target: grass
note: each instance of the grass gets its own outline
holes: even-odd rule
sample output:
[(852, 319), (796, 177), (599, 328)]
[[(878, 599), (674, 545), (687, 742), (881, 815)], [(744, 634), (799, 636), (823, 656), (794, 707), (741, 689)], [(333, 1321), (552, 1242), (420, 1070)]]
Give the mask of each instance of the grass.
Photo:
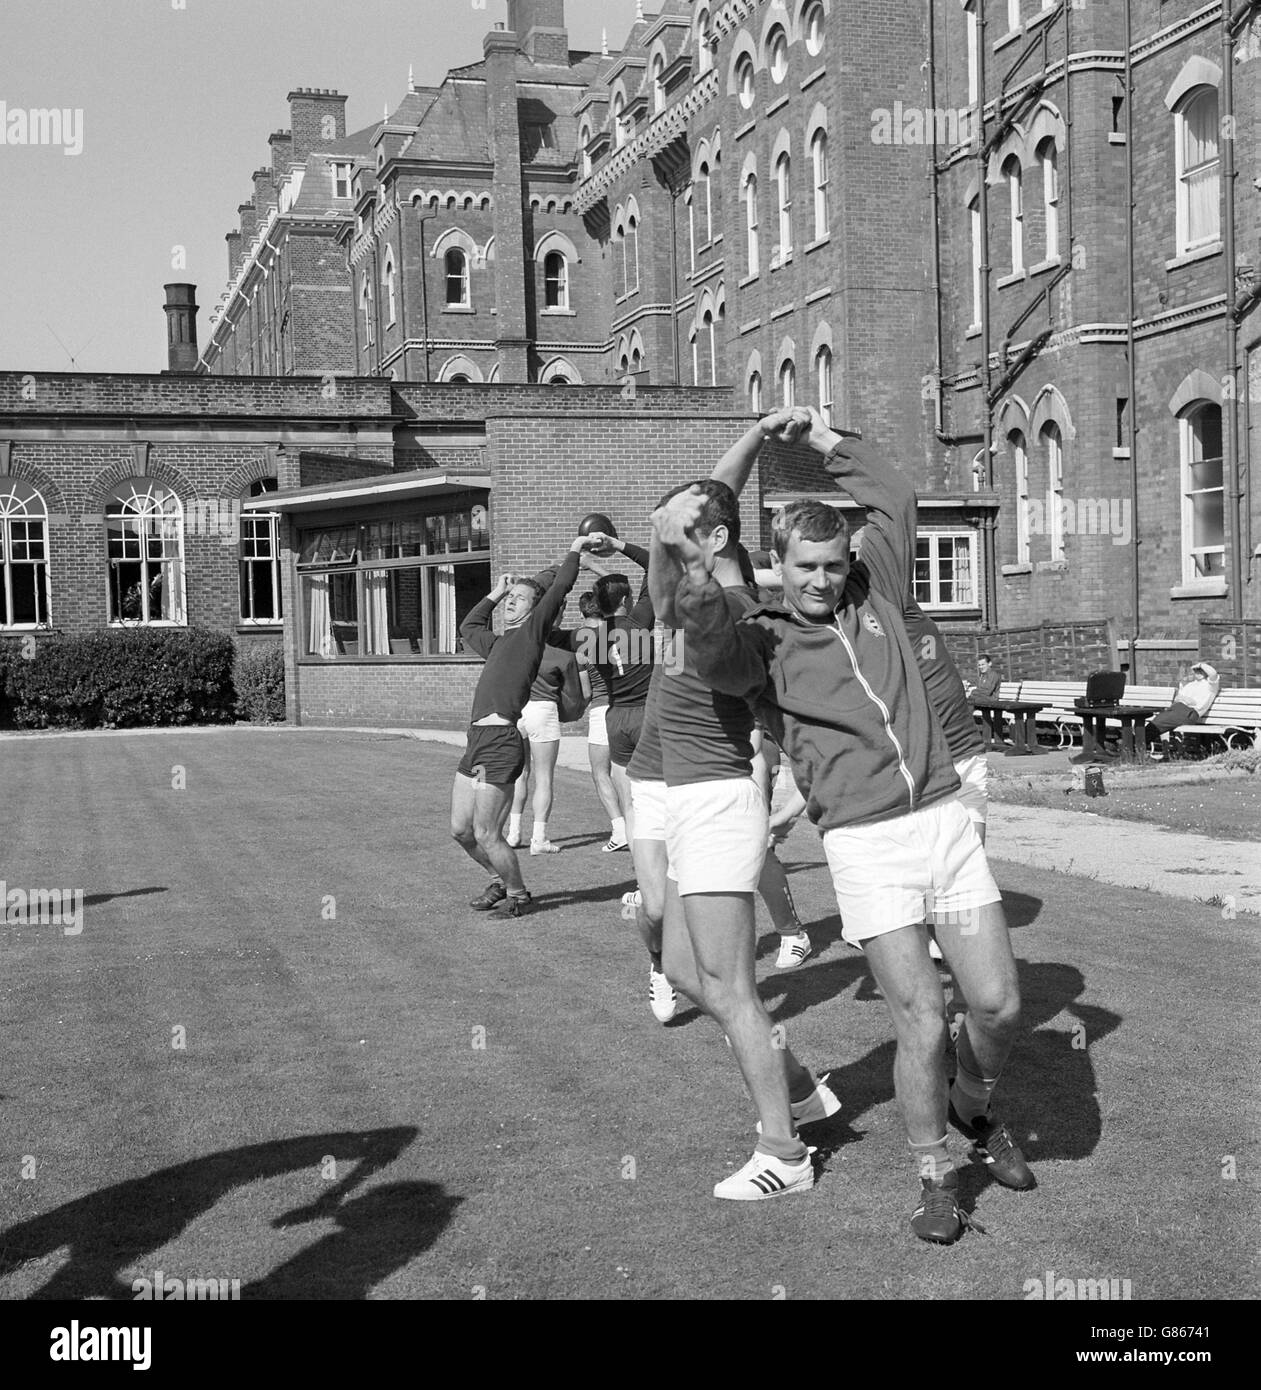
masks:
[(1173, 785), (1129, 785), (1104, 769), (1105, 797), (1088, 797), (1081, 791), (1068, 792), (1069, 776), (1044, 778), (1037, 782), (995, 778), (991, 783), (992, 798), (1022, 805), (1084, 811), (1107, 817), (1150, 822), (1221, 839), (1261, 840), (1261, 776), (1235, 777)]
[(799, 827), (783, 853), (819, 954), (795, 973), (773, 971), (774, 938), (760, 942), (761, 991), (806, 1063), (831, 1072), (845, 1111), (813, 1132), (823, 1171), (811, 1197), (750, 1205), (714, 1202), (709, 1188), (750, 1153), (754, 1114), (718, 1030), (690, 1012), (664, 1030), (650, 1018), (643, 950), (619, 911), (628, 858), (598, 852), (604, 833), (589, 778), (562, 772), (552, 830), (566, 852), (524, 865), (540, 911), (513, 924), (486, 921), (463, 906), (483, 881), (446, 838), (446, 796), (458, 752), (389, 735), (227, 733), (7, 743), (0, 874), (12, 886), (81, 886), (88, 895), (83, 934), (5, 923), (0, 1002), (8, 1021), (0, 1110), (8, 1155), (0, 1181), (0, 1297), (127, 1297), (139, 1276), (240, 1278), (243, 1298), (746, 1298), (1015, 1299), (1048, 1268), (1070, 1278), (1129, 1277), (1135, 1298), (1251, 1298), (1257, 1286), (1258, 1116), (1253, 1030), (1257, 945), (1243, 925), (1206, 906), (999, 863), (1024, 993), (1026, 1029), (1002, 1085), (1002, 1106), (1037, 1170), (1039, 1191), (1012, 1194), (968, 1168), (965, 1198), (986, 1230), (943, 1250), (909, 1236), (915, 1177), (892, 1095), (890, 1026), (860, 957), (842, 945), (817, 838)]

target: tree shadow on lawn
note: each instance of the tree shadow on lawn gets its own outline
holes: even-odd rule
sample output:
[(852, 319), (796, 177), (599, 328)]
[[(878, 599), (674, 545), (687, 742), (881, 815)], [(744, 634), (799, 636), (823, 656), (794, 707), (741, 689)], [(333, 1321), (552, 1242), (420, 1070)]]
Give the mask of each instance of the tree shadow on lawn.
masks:
[(347, 1195), (378, 1171), (393, 1163), (419, 1134), (414, 1126), (309, 1135), (222, 1151), (105, 1188), (0, 1232), (0, 1275), (69, 1246), (70, 1260), (30, 1297), (37, 1299), (134, 1298), (128, 1279), (144, 1273), (139, 1263), (151, 1252), (161, 1249), (235, 1188), (284, 1174), (317, 1171), (328, 1156), (356, 1166), (312, 1203), (277, 1216), (271, 1224), (279, 1229), (323, 1218), (334, 1218), (343, 1230), (318, 1240), (248, 1288), (254, 1297), (363, 1298), (375, 1284), (432, 1244), (462, 1199), (446, 1196), (438, 1184), (414, 1182), (385, 1185), (346, 1202)]

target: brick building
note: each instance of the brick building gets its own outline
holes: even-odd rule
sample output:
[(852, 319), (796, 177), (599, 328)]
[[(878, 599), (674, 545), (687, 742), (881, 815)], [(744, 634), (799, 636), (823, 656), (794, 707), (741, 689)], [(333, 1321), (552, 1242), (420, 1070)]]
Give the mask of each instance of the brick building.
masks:
[[(668, 0), (637, 19), (618, 52), (571, 52), (562, 0), (508, 0), (507, 26), (484, 35), (482, 60), (452, 70), (436, 88), (413, 88), (379, 126), (345, 137), (338, 94), (290, 94), (293, 135), (273, 134), (273, 168), (289, 168), (287, 185), (259, 178), (229, 248), (234, 280), (215, 315), (204, 370), (313, 370), (431, 380), (726, 385), (753, 411), (784, 399), (809, 400), (878, 440), (915, 473), (922, 495), (919, 596), (943, 618), (963, 628), (1114, 616), (1146, 678), (1171, 676), (1201, 617), (1257, 616), (1250, 466), (1257, 275), (1258, 32), (1250, 5), (1141, 0), (1086, 6), (1054, 0), (969, 0), (841, 5), (829, 0)], [(321, 216), (328, 224), (302, 223), (331, 279), (301, 350), (271, 308), (292, 298), (294, 218)], [(790, 490), (829, 490), (808, 466), (781, 479)], [(240, 338), (257, 343), (260, 321), (279, 345), (242, 360)], [(327, 109), (322, 145), (310, 111)]]

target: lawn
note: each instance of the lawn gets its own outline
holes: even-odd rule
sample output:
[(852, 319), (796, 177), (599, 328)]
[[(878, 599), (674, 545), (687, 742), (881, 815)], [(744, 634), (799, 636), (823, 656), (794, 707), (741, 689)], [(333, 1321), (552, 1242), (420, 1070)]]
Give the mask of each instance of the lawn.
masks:
[(1255, 933), (1208, 907), (1000, 863), (996, 868), (1013, 924), (1028, 1027), (1001, 1088), (1001, 1104), (1037, 1170), (1039, 1191), (1018, 1195), (967, 1169), (965, 1199), (984, 1229), (945, 1249), (915, 1241), (907, 1226), (917, 1184), (892, 1096), (890, 1024), (859, 956), (842, 945), (816, 838), (799, 827), (783, 852), (819, 954), (795, 973), (773, 971), (774, 939), (760, 942), (762, 993), (807, 1065), (829, 1070), (845, 1111), (811, 1133), (823, 1171), (812, 1196), (754, 1204), (718, 1203), (709, 1190), (751, 1152), (754, 1114), (720, 1034), (691, 1011), (664, 1029), (649, 1015), (644, 953), (619, 911), (628, 858), (599, 853), (606, 831), (588, 778), (562, 771), (551, 826), (565, 852), (524, 864), (540, 910), (514, 923), (490, 921), (463, 906), (483, 881), (446, 837), (446, 798), (458, 751), (401, 737), (255, 731), (4, 742), (0, 875), (9, 885), (83, 888), (84, 931), (4, 923), (0, 1005), (8, 1022), (0, 1098), (6, 1154), (0, 1179), (0, 1297), (131, 1297), (131, 1282), (161, 1268), (168, 1277), (240, 1279), (243, 1298), (1017, 1298), (1048, 1269), (1072, 1278), (1129, 1278), (1135, 1298), (1254, 1297), (1259, 1272)]
[(991, 779), (992, 798), (1024, 805), (1084, 811), (1107, 817), (1152, 822), (1221, 839), (1261, 840), (1261, 774), (1169, 785), (1134, 785), (1132, 776), (1111, 774), (1105, 767), (1104, 777), (1107, 796), (1086, 797), (1081, 791), (1067, 792), (1068, 777), (1047, 777), (1037, 780)]

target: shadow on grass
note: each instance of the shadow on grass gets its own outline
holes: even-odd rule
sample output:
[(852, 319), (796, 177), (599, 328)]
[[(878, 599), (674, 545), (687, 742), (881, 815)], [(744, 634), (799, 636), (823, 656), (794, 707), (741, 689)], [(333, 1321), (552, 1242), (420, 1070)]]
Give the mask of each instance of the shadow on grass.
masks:
[(164, 886), (152, 886), (141, 888), (114, 893), (103, 892), (89, 894), (85, 896), (83, 901), (85, 906), (94, 906), (118, 899), (130, 898), (165, 893), (170, 890)]
[(250, 1289), (257, 1298), (298, 1296), (315, 1297), (363, 1298), (368, 1288), (428, 1246), (450, 1218), (459, 1199), (445, 1197), (434, 1183), (388, 1184), (349, 1202), (343, 1200), (375, 1173), (393, 1163), (419, 1133), (413, 1126), (309, 1135), (222, 1151), (105, 1188), (0, 1232), (0, 1275), (69, 1247), (69, 1260), (32, 1298), (37, 1299), (133, 1299), (131, 1279), (146, 1273), (139, 1264), (149, 1253), (161, 1249), (236, 1188), (289, 1173), (304, 1173), (311, 1182), (329, 1156), (354, 1168), (313, 1203), (278, 1216), (272, 1224), (279, 1229), (328, 1217), (342, 1225), (342, 1233), (320, 1239)]

